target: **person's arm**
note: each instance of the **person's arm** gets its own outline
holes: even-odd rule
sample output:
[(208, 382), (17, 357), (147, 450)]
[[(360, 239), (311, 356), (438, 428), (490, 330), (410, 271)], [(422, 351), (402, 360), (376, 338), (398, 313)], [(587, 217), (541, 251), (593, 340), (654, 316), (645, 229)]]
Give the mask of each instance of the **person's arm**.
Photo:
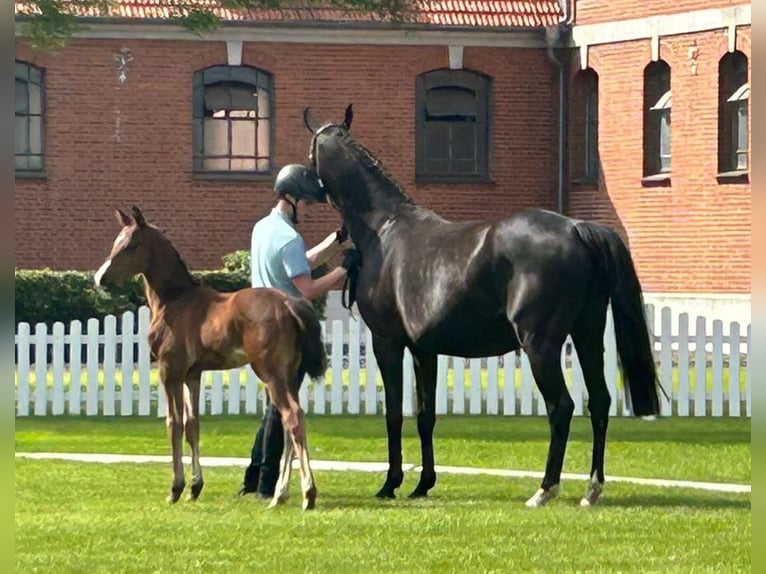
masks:
[(292, 281), (295, 286), (306, 299), (312, 300), (322, 295), (328, 291), (339, 281), (345, 278), (347, 271), (342, 267), (337, 267), (318, 279), (313, 279), (310, 274), (303, 274), (292, 278)]
[(348, 233), (342, 228), (331, 233), (321, 242), (307, 251), (306, 256), (312, 270), (326, 262), (334, 256), (348, 239)]

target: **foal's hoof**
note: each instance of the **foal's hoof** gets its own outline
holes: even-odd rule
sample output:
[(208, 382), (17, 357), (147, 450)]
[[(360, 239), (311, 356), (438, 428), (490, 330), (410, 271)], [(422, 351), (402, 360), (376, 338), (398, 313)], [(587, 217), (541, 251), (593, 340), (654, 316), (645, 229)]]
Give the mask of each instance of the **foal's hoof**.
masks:
[(603, 484), (599, 483), (591, 483), (588, 488), (587, 492), (580, 501), (580, 507), (591, 507), (595, 505), (600, 501), (603, 490)]
[(271, 509), (281, 505), (284, 505), (287, 501), (289, 497), (287, 496), (276, 496), (272, 498), (270, 504), (269, 502), (268, 508)]
[(547, 489), (539, 488), (531, 498), (526, 501), (525, 506), (531, 508), (538, 508), (544, 506), (550, 501), (557, 497), (560, 491), (560, 487), (558, 484)]
[(200, 482), (192, 484), (188, 498), (189, 501), (196, 501), (199, 497), (205, 483), (201, 481)]
[(429, 490), (435, 485), (436, 481), (435, 476), (431, 478), (421, 478), (418, 484), (412, 493), (407, 497), (411, 499), (422, 498), (427, 497)]

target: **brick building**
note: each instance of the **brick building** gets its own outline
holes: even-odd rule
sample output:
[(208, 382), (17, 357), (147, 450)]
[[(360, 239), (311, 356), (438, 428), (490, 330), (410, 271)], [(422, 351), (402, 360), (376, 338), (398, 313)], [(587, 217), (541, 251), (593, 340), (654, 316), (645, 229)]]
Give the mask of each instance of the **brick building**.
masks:
[[(674, 301), (678, 309), (717, 309), (723, 317), (749, 321), (751, 263), (749, 153), (750, 6), (749, 2), (545, 0), (525, 2), (420, 2), (419, 20), (402, 28), (372, 20), (368, 15), (320, 10), (243, 13), (220, 12), (225, 25), (199, 38), (166, 20), (163, 1), (121, 0), (109, 18), (85, 18), (89, 27), (57, 52), (31, 51), (23, 34), (24, 5), (16, 3), (16, 190), (14, 204), (17, 268), (95, 269), (104, 258), (115, 232), (111, 211), (118, 206), (140, 205), (149, 218), (165, 228), (193, 269), (217, 268), (224, 253), (247, 247), (251, 225), (272, 206), (271, 180), (279, 165), (305, 159), (310, 136), (302, 124), (302, 109), (309, 104), (321, 118), (339, 119), (349, 101), (355, 104), (354, 132), (417, 201), (454, 220), (489, 218), (536, 206), (610, 223), (628, 239), (649, 300)], [(303, 209), (301, 227), (308, 241), (317, 240), (336, 225), (337, 215), (326, 206)]]

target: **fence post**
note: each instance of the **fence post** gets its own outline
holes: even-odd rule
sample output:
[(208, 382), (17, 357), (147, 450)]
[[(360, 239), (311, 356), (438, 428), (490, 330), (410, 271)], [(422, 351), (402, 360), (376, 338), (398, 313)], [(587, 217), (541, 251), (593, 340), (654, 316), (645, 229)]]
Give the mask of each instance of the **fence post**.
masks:
[(746, 384), (746, 416), (751, 418), (751, 385), (752, 363), (752, 351), (751, 328), (751, 324), (748, 324), (747, 329), (746, 349), (747, 355)]
[[(678, 362), (679, 384), (677, 403), (677, 414), (684, 417), (689, 416), (689, 364), (690, 360), (689, 347), (689, 318), (688, 313), (684, 312), (679, 314), (679, 343)], [(672, 388), (665, 390), (672, 391)]]
[(405, 347), (404, 354), (404, 358), (402, 367), (403, 371), (403, 416), (408, 417), (413, 415), (414, 373), (413, 357), (409, 349)]
[(369, 328), (365, 328), (365, 351), (366, 373), (366, 381), (367, 379), (365, 402), (365, 410), (366, 414), (377, 414), (378, 395), (377, 382), (377, 363), (372, 342), (372, 333)]
[(48, 364), (47, 359), (47, 327), (45, 323), (37, 323), (35, 327), (35, 335), (34, 339), (35, 349), (35, 395), (34, 414), (37, 416), (44, 416), (47, 412), (47, 368)]
[(30, 327), (29, 323), (23, 322), (18, 325), (17, 343), (18, 361), (17, 369), (18, 371), (18, 388), (17, 411), (18, 416), (29, 416), (30, 390), (29, 384), (30, 364)]
[(517, 353), (513, 351), (504, 355), (504, 377), (503, 400), (503, 414), (508, 416), (516, 414), (516, 386), (515, 382)]
[(695, 353), (695, 377), (696, 381), (694, 411), (695, 416), (706, 416), (706, 377), (707, 363), (706, 340), (706, 321), (704, 316), (698, 316), (696, 323), (695, 342), (696, 346)]
[[(143, 306), (138, 309), (138, 331), (136, 340), (138, 348), (139, 394), (139, 415), (149, 415), (151, 411), (151, 391), (150, 382), (151, 364), (150, 349), (148, 343), (148, 336), (150, 321), (150, 311), (147, 306)], [(158, 386), (158, 393), (162, 395), (161, 380)]]
[(486, 412), (487, 414), (496, 415), (498, 412), (498, 388), (499, 384), (498, 369), (499, 360), (497, 356), (492, 356), (487, 359), (487, 391)]
[(661, 379), (666, 387), (667, 399), (664, 394), (660, 393), (660, 413), (663, 417), (672, 415), (672, 406), (673, 390), (672, 377), (673, 373), (671, 335), (672, 335), (672, 319), (671, 310), (668, 306), (661, 308), (661, 334), (660, 365)]
[(469, 410), (470, 414), (481, 414), (482, 410), (482, 392), (481, 369), (481, 361), (477, 358), (473, 358), (469, 360), (470, 375), (471, 379)]
[(117, 342), (116, 327), (116, 317), (113, 315), (107, 315), (104, 320), (104, 341), (103, 364), (104, 383), (103, 402), (103, 414), (107, 416), (114, 416), (115, 412), (115, 400), (116, 346)]
[(729, 369), (729, 390), (728, 394), (729, 408), (729, 415), (737, 417), (741, 416), (740, 401), (740, 331), (738, 322), (731, 322), (730, 327), (729, 346), (730, 346)]
[(610, 416), (617, 416), (617, 384), (618, 372), (617, 353), (612, 310), (611, 304), (607, 307), (606, 323), (604, 333), (604, 347), (605, 351), (604, 360), (605, 377), (609, 393), (612, 398), (609, 413)]
[(70, 415), (80, 415), (82, 406), (81, 392), (82, 358), (82, 324), (80, 320), (75, 320), (70, 323), (70, 375), (69, 398), (69, 407), (68, 411)]
[(121, 329), (121, 362), (122, 384), (120, 396), (120, 409), (121, 415), (126, 416), (132, 415), (133, 409), (133, 391), (134, 351), (134, 316), (131, 311), (127, 311), (122, 314)]
[(448, 364), (449, 360), (446, 355), (441, 354), (437, 356), (437, 369), (436, 392), (436, 414), (442, 415), (448, 413), (448, 393), (447, 384)]
[(332, 346), (332, 371), (331, 394), (331, 414), (343, 414), (343, 400), (344, 388), (342, 376), (343, 376), (343, 323), (339, 320), (332, 321), (332, 332), (331, 336)]
[(464, 361), (462, 357), (451, 357), (453, 376), (452, 407), (452, 414), (464, 414), (465, 410), (465, 396), (464, 373)]
[(86, 415), (91, 416), (98, 415), (99, 397), (99, 324), (98, 319), (90, 318), (87, 323), (86, 345), (87, 345), (86, 365), (88, 377), (87, 384), (86, 407)]
[(53, 394), (52, 415), (60, 415), (64, 414), (65, 408), (64, 375), (64, 324), (61, 322), (55, 322), (53, 326), (53, 353), (52, 360), (53, 382)]
[(723, 402), (724, 398), (723, 383), (723, 322), (717, 319), (713, 321), (712, 365), (712, 416), (719, 417), (723, 415)]
[(360, 410), (360, 362), (361, 348), (360, 325), (359, 321), (351, 318), (348, 323), (348, 369), (349, 375), (347, 412), (351, 414), (359, 414)]

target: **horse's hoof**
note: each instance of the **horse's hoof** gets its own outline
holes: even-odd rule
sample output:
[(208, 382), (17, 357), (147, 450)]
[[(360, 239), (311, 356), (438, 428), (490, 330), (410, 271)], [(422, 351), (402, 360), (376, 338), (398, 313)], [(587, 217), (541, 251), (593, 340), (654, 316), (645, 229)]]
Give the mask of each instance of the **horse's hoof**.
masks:
[(203, 480), (198, 482), (191, 485), (190, 493), (188, 499), (188, 500), (192, 501), (196, 501), (199, 497), (204, 485)]
[(170, 504), (175, 504), (179, 500), (181, 496), (181, 492), (172, 492), (166, 497), (166, 501)]
[(526, 507), (533, 508), (538, 508), (545, 505), (559, 494), (560, 490), (560, 485), (555, 485), (547, 489), (539, 488), (533, 496), (525, 503)]
[(302, 509), (305, 511), (314, 509), (316, 505), (316, 501), (315, 497), (308, 497), (303, 499)]
[(409, 499), (426, 498), (427, 498), (428, 494), (428, 491), (423, 489), (417, 488), (408, 496)]
[(269, 509), (271, 509), (281, 505), (283, 505), (287, 502), (288, 498), (287, 496), (275, 496), (270, 502), (268, 506)]
[(385, 486), (379, 490), (375, 495), (376, 498), (383, 499), (395, 499), (396, 497), (394, 489), (390, 489)]

